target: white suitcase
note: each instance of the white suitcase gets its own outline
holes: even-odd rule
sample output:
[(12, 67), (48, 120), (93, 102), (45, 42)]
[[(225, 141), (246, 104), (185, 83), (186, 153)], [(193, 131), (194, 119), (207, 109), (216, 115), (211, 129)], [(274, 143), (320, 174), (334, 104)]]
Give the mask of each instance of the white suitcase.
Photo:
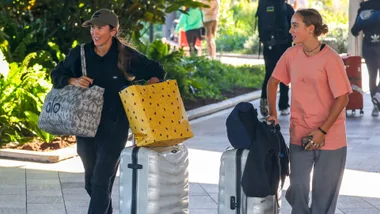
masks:
[(147, 148), (141, 147), (128, 147), (123, 150), (121, 155), (120, 172), (120, 214), (188, 214), (188, 193), (189, 189), (188, 178), (188, 151), (185, 145), (178, 145), (167, 147), (151, 147)]
[(239, 149), (226, 150), (222, 155), (221, 160), (220, 170), (218, 204), (218, 214), (279, 214), (278, 204), (280, 201), (276, 202), (276, 196), (270, 196), (262, 198), (258, 197), (246, 197), (243, 191), (241, 184), (241, 178), (243, 174), (249, 150)]

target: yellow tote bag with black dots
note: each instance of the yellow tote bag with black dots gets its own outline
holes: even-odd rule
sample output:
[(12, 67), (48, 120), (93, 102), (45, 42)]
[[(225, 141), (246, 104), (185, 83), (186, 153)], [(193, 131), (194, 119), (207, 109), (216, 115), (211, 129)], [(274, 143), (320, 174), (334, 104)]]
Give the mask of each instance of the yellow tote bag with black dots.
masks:
[(194, 136), (193, 135), (178, 88), (176, 80), (169, 80), (164, 82), (148, 85), (134, 85), (126, 88), (119, 92), (127, 117), (128, 117), (131, 129), (136, 138), (137, 146), (169, 146), (176, 145)]

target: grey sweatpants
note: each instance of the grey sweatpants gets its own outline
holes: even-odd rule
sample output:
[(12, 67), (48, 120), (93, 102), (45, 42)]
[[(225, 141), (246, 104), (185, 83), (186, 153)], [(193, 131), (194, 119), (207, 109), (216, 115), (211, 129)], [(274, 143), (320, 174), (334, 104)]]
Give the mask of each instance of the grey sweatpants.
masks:
[[(346, 160), (347, 149), (346, 147), (336, 150), (313, 150), (315, 151), (304, 150), (299, 146), (290, 144), (290, 185), (286, 193), (286, 199), (292, 207), (292, 214), (334, 214), (335, 212), (336, 206), (344, 171)], [(311, 208), (309, 208), (310, 175), (310, 174), (314, 166), (312, 185), (312, 199)]]

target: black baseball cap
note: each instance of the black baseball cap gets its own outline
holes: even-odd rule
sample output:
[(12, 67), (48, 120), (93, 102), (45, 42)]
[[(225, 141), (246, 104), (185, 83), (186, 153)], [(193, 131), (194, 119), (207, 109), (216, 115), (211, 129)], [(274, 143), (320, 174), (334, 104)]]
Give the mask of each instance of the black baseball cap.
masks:
[(119, 23), (117, 15), (115, 13), (108, 9), (100, 9), (93, 14), (90, 20), (85, 21), (82, 25), (83, 27), (87, 27), (92, 25), (101, 26), (110, 25), (114, 27), (118, 27)]

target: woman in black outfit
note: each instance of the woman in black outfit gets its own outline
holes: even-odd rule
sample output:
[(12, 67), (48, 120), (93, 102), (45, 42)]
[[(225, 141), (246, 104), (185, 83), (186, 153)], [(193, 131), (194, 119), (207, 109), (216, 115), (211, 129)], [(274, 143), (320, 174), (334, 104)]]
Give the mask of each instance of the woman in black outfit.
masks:
[(78, 46), (72, 49), (64, 61), (60, 62), (52, 72), (51, 76), (55, 88), (61, 88), (67, 85), (72, 85), (85, 88), (95, 85), (99, 86), (105, 89), (104, 96), (104, 103), (100, 122), (97, 133), (95, 137), (77, 137), (77, 151), (83, 163), (85, 171), (85, 189), (91, 198), (88, 213), (95, 214), (111, 214), (112, 210), (111, 193), (113, 184), (119, 163), (119, 156), (126, 143), (128, 135), (129, 123), (122, 105), (118, 92), (124, 87), (130, 85), (130, 80), (148, 80), (148, 84), (156, 83), (165, 78), (165, 72), (159, 63), (151, 60), (130, 47), (122, 43), (116, 36), (118, 32), (119, 24), (117, 16), (111, 11), (107, 9), (101, 9), (93, 14), (91, 19), (83, 23), (84, 27), (91, 27), (90, 32), (93, 40), (84, 45), (87, 71), (87, 76), (82, 76), (81, 66), (80, 47)]

